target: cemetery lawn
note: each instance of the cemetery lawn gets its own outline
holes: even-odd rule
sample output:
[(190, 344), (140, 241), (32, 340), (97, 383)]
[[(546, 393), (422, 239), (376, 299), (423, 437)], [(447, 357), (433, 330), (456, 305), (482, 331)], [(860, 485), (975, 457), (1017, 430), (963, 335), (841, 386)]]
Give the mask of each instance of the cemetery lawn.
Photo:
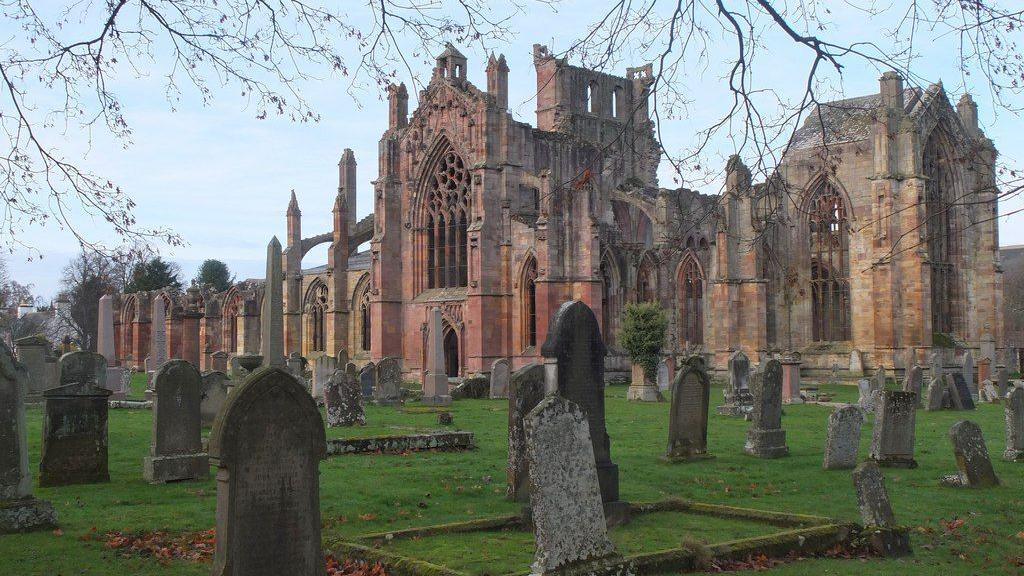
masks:
[[(769, 572), (782, 575), (983, 574), (1019, 574), (1024, 568), (1024, 465), (1003, 462), (1004, 435), (1002, 406), (983, 405), (973, 412), (917, 412), (917, 470), (884, 469), (898, 522), (912, 527), (913, 557), (899, 560), (805, 560), (782, 565)], [(636, 502), (678, 497), (728, 505), (826, 516), (847, 521), (859, 521), (850, 472), (820, 470), (829, 407), (787, 405), (783, 420), (792, 456), (777, 460), (759, 460), (742, 454), (747, 422), (714, 414), (721, 388), (713, 388), (708, 447), (717, 458), (688, 464), (667, 464), (658, 460), (666, 445), (668, 404), (628, 403), (625, 385), (607, 388), (607, 424), (612, 443), (612, 458), (620, 467), (622, 498)], [(208, 575), (211, 564), (184, 560), (161, 560), (105, 547), (106, 534), (165, 531), (174, 536), (201, 532), (214, 527), (216, 489), (213, 481), (152, 486), (142, 481), (142, 461), (148, 452), (152, 424), (149, 410), (110, 410), (110, 483), (34, 490), (37, 497), (53, 502), (60, 516), (61, 531), (0, 536), (0, 575)], [(464, 399), (453, 404), (454, 429), (474, 431), (478, 448), (470, 452), (340, 456), (321, 463), (321, 508), (325, 554), (339, 541), (365, 534), (518, 513), (518, 505), (505, 500), (506, 401)], [(527, 573), (532, 555), (532, 536), (524, 531), (454, 535), (391, 543), (396, 551), (477, 574)], [(749, 523), (657, 512), (611, 534), (620, 550), (628, 554), (674, 547), (683, 541), (713, 542), (761, 534), (765, 527)], [(952, 423), (964, 418), (980, 423), (1002, 487), (986, 490), (941, 488), (938, 479), (956, 469), (947, 434)], [(368, 406), (366, 428), (329, 429), (327, 437), (351, 437), (439, 429), (434, 412)], [(31, 469), (38, 470), (42, 408), (28, 409)], [(845, 402), (856, 398), (856, 387), (827, 387)], [(861, 457), (866, 456), (872, 427), (870, 417), (862, 434)]]

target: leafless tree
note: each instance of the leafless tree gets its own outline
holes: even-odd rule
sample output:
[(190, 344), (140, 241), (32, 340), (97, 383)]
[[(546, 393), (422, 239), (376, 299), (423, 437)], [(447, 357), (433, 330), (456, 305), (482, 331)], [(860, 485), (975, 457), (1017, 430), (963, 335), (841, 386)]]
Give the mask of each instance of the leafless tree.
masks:
[(62, 275), (59, 299), (67, 303), (56, 307), (55, 322), (69, 332), (82, 349), (95, 351), (98, 328), (98, 301), (103, 295), (120, 292), (124, 286), (121, 280), (125, 275), (120, 261), (101, 253), (91, 250), (84, 250), (65, 267)]
[(411, 67), (410, 60), (426, 58), (447, 40), (482, 44), (508, 36), (507, 18), (521, 8), (514, 3), (495, 8), (485, 0), (379, 0), (364, 2), (325, 3), (300, 0), (137, 0), (73, 1), (62, 7), (29, 0), (1, 0), (0, 19), (13, 33), (0, 48), (0, 129), (7, 138), (6, 149), (0, 152), (0, 193), (4, 201), (0, 240), (6, 250), (27, 246), (21, 234), (26, 227), (51, 224), (70, 231), (83, 247), (108, 253), (122, 247), (100, 239), (109, 234), (84, 223), (101, 220), (129, 247), (151, 246), (154, 241), (177, 245), (184, 240), (167, 227), (147, 227), (136, 221), (131, 191), (90, 170), (86, 163), (62, 154), (58, 145), (62, 137), (87, 139), (94, 130), (105, 130), (125, 146), (131, 145), (133, 132), (125, 116), (117, 78), (153, 76), (165, 77), (165, 95), (172, 110), (191, 91), (206, 103), (225, 93), (240, 94), (241, 103), (252, 108), (257, 119), (279, 114), (297, 122), (318, 121), (319, 115), (302, 96), (300, 82), (330, 75), (349, 77), (353, 85), (365, 82), (383, 85)]

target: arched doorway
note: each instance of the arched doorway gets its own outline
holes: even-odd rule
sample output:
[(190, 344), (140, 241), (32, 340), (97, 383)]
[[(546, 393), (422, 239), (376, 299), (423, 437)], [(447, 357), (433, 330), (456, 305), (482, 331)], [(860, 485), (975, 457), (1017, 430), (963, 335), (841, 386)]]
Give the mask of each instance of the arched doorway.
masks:
[(446, 375), (451, 378), (458, 377), (460, 368), (459, 357), (458, 337), (455, 331), (451, 328), (447, 328), (444, 334), (443, 343)]

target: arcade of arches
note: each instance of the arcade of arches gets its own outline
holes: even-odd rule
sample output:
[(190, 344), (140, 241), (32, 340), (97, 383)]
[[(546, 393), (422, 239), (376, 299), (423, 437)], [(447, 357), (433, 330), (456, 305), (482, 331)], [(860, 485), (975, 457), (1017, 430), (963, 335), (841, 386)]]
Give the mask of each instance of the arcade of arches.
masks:
[[(894, 73), (882, 75), (878, 93), (825, 105), (797, 131), (786, 154), (767, 183), (756, 183), (739, 158), (729, 159), (720, 196), (657, 186), (659, 152), (645, 98), (652, 78), (650, 65), (631, 69), (619, 77), (570, 65), (537, 45), (534, 54), (537, 88), (536, 127), (514, 119), (507, 106), (509, 71), (503, 57), (491, 58), (485, 69), (487, 92), (467, 81), (467, 59), (451, 46), (437, 58), (434, 75), (411, 114), (405, 86), (389, 87), (387, 127), (379, 141), (381, 174), (373, 184), (371, 215), (356, 221), (356, 160), (349, 149), (341, 157), (332, 231), (305, 237), (295, 195), (287, 208), (288, 240), (284, 253), (285, 351), (311, 356), (345, 350), (356, 363), (396, 356), (411, 379), (424, 370), (427, 317), (433, 308), (441, 308), (446, 372), (453, 377), (488, 371), (495, 360), (508, 357), (516, 368), (537, 360), (553, 312), (566, 299), (582, 299), (595, 310), (610, 349), (609, 374), (629, 369), (617, 340), (623, 308), (630, 302), (657, 302), (666, 310), (670, 325), (664, 348), (670, 356), (701, 352), (718, 371), (736, 349), (755, 359), (787, 351), (800, 352), (808, 373), (847, 366), (852, 351), (861, 351), (866, 367), (902, 368), (925, 360), (939, 334), (986, 355), (1002, 346), (1001, 287), (994, 181), (995, 148), (978, 127), (976, 104), (965, 94), (953, 105), (941, 86), (908, 90)], [(182, 294), (124, 294), (116, 324), (120, 360), (141, 368), (147, 349), (152, 298), (166, 298), (169, 355), (191, 355), (206, 370), (234, 354), (258, 351), (262, 280), (247, 280), (220, 294), (193, 287)], [(303, 256), (319, 244), (328, 244), (328, 265), (303, 269)]]

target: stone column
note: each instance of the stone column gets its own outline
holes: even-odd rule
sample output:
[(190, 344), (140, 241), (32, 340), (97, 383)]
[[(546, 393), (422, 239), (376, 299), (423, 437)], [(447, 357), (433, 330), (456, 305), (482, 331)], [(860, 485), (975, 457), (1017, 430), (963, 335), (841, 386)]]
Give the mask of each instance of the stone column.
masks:
[(795, 352), (786, 352), (781, 357), (780, 362), (782, 366), (783, 380), (782, 392), (783, 402), (789, 404), (799, 404), (804, 402), (800, 395), (800, 369), (802, 361), (799, 353)]
[(202, 315), (196, 312), (186, 312), (181, 315), (182, 327), (182, 349), (181, 354), (182, 358), (192, 364), (198, 370), (200, 366), (200, 323)]

